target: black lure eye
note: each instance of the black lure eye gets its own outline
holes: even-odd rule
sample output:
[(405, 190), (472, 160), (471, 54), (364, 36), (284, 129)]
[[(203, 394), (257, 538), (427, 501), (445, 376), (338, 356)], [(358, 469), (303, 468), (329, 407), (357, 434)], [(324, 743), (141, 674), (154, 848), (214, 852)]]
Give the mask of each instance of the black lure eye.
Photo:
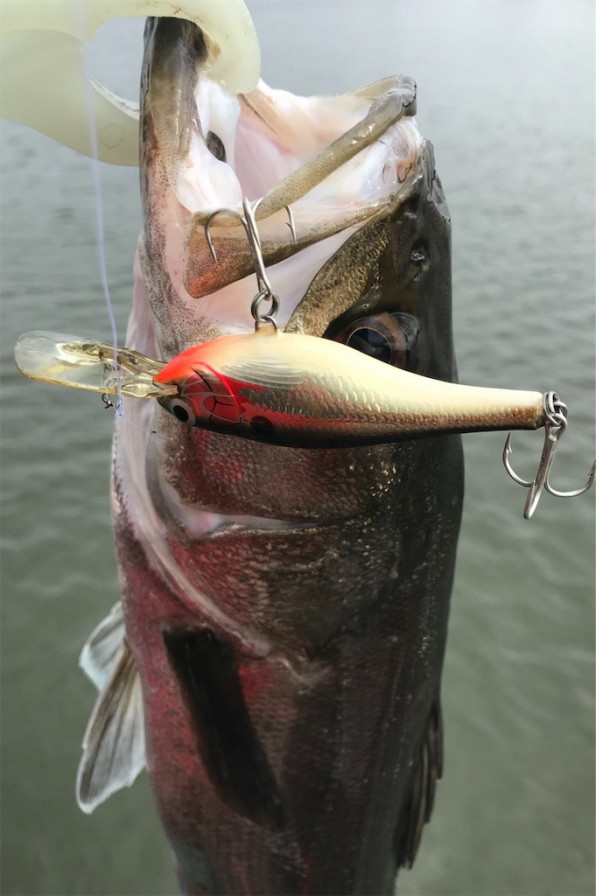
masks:
[(163, 400), (160, 403), (179, 421), (184, 424), (194, 425), (195, 421), (195, 417), (194, 410), (190, 402), (178, 397), (170, 399), (166, 404)]
[(418, 320), (413, 316), (404, 312), (393, 312), (361, 318), (353, 322), (334, 337), (339, 341), (371, 357), (397, 367), (405, 369), (409, 367), (411, 355), (417, 341), (419, 330)]

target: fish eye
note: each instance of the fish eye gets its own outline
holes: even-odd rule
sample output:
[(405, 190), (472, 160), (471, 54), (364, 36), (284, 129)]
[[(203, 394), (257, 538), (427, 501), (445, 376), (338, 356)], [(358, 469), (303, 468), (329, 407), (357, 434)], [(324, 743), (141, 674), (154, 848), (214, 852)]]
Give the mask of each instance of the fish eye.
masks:
[(335, 337), (338, 341), (371, 357), (400, 368), (409, 368), (412, 352), (416, 345), (420, 327), (417, 319), (412, 315), (402, 312), (394, 312), (365, 317), (354, 321)]
[(383, 333), (371, 326), (359, 326), (355, 329), (353, 329), (346, 339), (346, 345), (385, 363), (390, 363), (392, 358), (392, 350), (389, 338)]
[(174, 397), (166, 402), (162, 400), (160, 403), (181, 423), (190, 425), (194, 425), (195, 421), (195, 413), (192, 404), (188, 401), (179, 397)]

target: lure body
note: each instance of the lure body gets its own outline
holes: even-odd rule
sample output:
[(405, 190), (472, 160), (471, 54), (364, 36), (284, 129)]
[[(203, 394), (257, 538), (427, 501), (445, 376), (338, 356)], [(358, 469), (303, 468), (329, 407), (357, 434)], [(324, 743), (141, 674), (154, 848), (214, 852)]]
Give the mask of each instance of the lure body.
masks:
[(301, 334), (283, 334), (269, 325), (252, 334), (229, 336), (189, 349), (170, 361), (154, 378), (155, 385), (177, 389), (177, 394), (160, 397), (158, 402), (183, 423), (276, 444), (312, 447), (390, 442), (435, 433), (539, 427), (544, 421), (542, 393), (462, 386), (428, 378), (383, 363), (339, 343)]
[(36, 330), (20, 336), (15, 346), (15, 361), (21, 373), (35, 380), (109, 395), (156, 400), (180, 422), (228, 435), (280, 445), (313, 448), (382, 443), (443, 433), (506, 429), (533, 429), (545, 424), (544, 396), (537, 392), (474, 387), (445, 382), (395, 368), (338, 343), (302, 334), (281, 333), (268, 325), (251, 334), (228, 335), (188, 349), (167, 363), (152, 359), (139, 352), (73, 336)]

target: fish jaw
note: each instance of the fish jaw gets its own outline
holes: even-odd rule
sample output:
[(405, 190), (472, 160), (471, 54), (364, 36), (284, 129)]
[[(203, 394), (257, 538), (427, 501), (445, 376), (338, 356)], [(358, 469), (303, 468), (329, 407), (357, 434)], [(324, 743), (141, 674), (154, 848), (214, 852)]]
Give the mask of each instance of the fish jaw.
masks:
[[(124, 419), (116, 422), (113, 486), (113, 512), (128, 640), (140, 673), (144, 696), (147, 762), (159, 811), (176, 858), (181, 885), (186, 892), (231, 893), (392, 893), (398, 867), (412, 862), (441, 770), (439, 690), (462, 495), (462, 449), (458, 437), (442, 436), (416, 442), (312, 451), (252, 443), (184, 426), (161, 408), (124, 400)], [(288, 330), (315, 335), (330, 333), (338, 317), (365, 307), (416, 312), (428, 327), (421, 371), (449, 381), (454, 375), (450, 322), (449, 222), (428, 152), (410, 123), (401, 121), (387, 144), (366, 149), (379, 186), (365, 218), (268, 267)], [(206, 146), (206, 107), (197, 106), (202, 136), (185, 106), (174, 129), (152, 111), (171, 88), (154, 58), (158, 24), (149, 23), (146, 48), (141, 175), (145, 223), (136, 264), (136, 287), (127, 345), (162, 360), (215, 337), (253, 330), (249, 309), (255, 290), (252, 276), (194, 298), (187, 292), (188, 254), (197, 203), (183, 189), (211, 189), (209, 176), (197, 186), (191, 170), (180, 162), (176, 148)], [(241, 110), (235, 134), (254, 127), (253, 112), (278, 99), (264, 87), (250, 107), (198, 81), (214, 106)], [(254, 193), (238, 178), (240, 143), (235, 142), (235, 180), (223, 170), (224, 191), (210, 201), (219, 206), (245, 194), (255, 199), (270, 187), (257, 181)], [(364, 93), (337, 102), (342, 122), (334, 137), (357, 123), (376, 100)], [(328, 289), (324, 273), (362, 249), (365, 258), (353, 277), (340, 276), (341, 289)], [(271, 227), (275, 241), (289, 242), (284, 211), (259, 221), (259, 232)], [(408, 156), (411, 141), (419, 161), (400, 185), (395, 156)], [(341, 226), (351, 177), (333, 188), (341, 199), (329, 217)], [(423, 237), (431, 262), (422, 273), (409, 258)], [(305, 155), (315, 152), (330, 138), (328, 130), (303, 142)], [(230, 227), (221, 220), (211, 233), (217, 252)], [(326, 201), (320, 197), (298, 217), (306, 225)], [(189, 104), (185, 69), (177, 97)], [(161, 43), (171, 65), (183, 58)], [(390, 182), (382, 193), (388, 151)], [(227, 132), (217, 133), (231, 155)], [(381, 275), (387, 266), (398, 273), (392, 279)], [(179, 39), (190, 47), (187, 31)]]

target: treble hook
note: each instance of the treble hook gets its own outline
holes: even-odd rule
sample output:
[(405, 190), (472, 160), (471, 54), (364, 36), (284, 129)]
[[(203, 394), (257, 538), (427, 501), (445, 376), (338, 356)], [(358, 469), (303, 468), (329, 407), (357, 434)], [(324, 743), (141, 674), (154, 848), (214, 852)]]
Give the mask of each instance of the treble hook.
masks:
[(545, 438), (542, 452), (537, 472), (535, 478), (530, 481), (524, 480), (515, 473), (510, 464), (509, 456), (512, 452), (511, 443), (511, 432), (507, 437), (503, 454), (503, 461), (506, 471), (514, 481), (530, 490), (524, 509), (524, 518), (530, 519), (533, 515), (543, 491), (557, 497), (572, 497), (581, 495), (591, 487), (596, 477), (596, 460), (593, 465), (587, 483), (581, 488), (567, 492), (558, 491), (551, 486), (549, 478), (558, 443), (564, 433), (567, 426), (567, 407), (554, 392), (549, 392), (544, 395), (543, 404), (546, 421), (544, 426), (545, 430)]
[[(277, 329), (275, 318), (279, 308), (279, 299), (273, 291), (267, 275), (255, 215), (261, 199), (252, 206), (247, 199), (243, 198), (242, 205), (244, 214), (229, 208), (218, 209), (209, 215), (205, 223), (205, 236), (213, 259), (217, 264), (217, 257), (210, 233), (210, 226), (213, 219), (218, 215), (223, 213), (231, 215), (237, 218), (244, 228), (253, 258), (258, 289), (257, 294), (251, 304), (251, 313), (255, 321), (255, 329), (259, 329), (261, 323), (270, 323)], [(288, 223), (295, 243), (296, 233), (293, 215), (290, 208), (286, 206), (289, 221)], [(262, 314), (259, 309), (264, 300), (268, 300), (272, 304), (267, 314)]]

